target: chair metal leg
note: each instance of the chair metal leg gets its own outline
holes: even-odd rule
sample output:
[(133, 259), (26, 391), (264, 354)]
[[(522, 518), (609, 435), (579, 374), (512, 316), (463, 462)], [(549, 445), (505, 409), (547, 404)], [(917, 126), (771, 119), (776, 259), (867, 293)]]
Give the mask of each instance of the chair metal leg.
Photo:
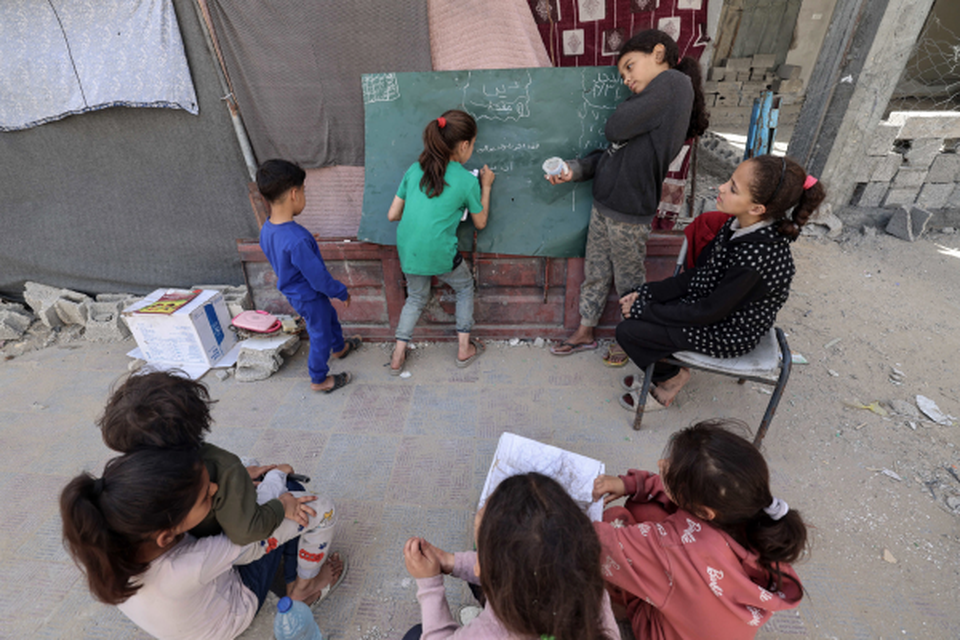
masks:
[(792, 366), (792, 358), (790, 349), (783, 331), (779, 328), (775, 328), (779, 348), (781, 355), (781, 370), (775, 387), (760, 425), (753, 442), (755, 446), (759, 447), (766, 434), (779, 403), (788, 380)]
[(646, 400), (649, 394), (655, 363), (651, 363), (646, 369), (644, 373), (644, 380), (638, 395), (638, 401), (633, 426), (634, 431), (640, 431), (644, 412)]

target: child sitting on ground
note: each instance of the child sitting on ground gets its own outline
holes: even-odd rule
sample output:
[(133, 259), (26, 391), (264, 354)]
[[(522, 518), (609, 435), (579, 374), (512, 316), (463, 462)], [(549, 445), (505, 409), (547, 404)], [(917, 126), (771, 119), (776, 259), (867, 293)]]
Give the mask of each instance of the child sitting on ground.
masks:
[[(404, 640), (455, 638), (484, 640), (546, 638), (557, 640), (619, 640), (620, 636), (600, 572), (600, 546), (589, 519), (560, 485), (552, 479), (537, 473), (511, 476), (499, 484), (475, 518), (474, 530), (477, 552), (447, 553), (418, 537), (410, 538), (403, 547), (407, 571), (417, 580), (423, 623), (414, 627), (404, 636)], [(446, 602), (442, 574), (450, 574), (482, 587), (487, 602), (483, 612), (463, 628), (454, 620)]]
[(627, 495), (625, 506), (606, 509), (603, 523), (593, 523), (603, 547), (602, 569), (615, 605), (625, 607), (636, 638), (674, 640), (710, 638), (714, 640), (745, 640), (754, 638), (758, 628), (775, 612), (797, 607), (804, 592), (792, 565), (806, 549), (807, 530), (800, 513), (770, 494), (768, 464), (753, 444), (728, 430), (724, 421), (705, 421), (673, 434), (659, 463), (660, 475), (634, 470), (621, 477), (601, 475), (595, 480), (593, 499), (604, 497), (606, 503)]
[(331, 355), (341, 360), (358, 348), (362, 341), (359, 335), (344, 339), (336, 312), (329, 298), (341, 299), (346, 308), (350, 303), (350, 296), (345, 285), (332, 277), (327, 270), (316, 241), (309, 231), (293, 220), (305, 209), (304, 183), (306, 174), (299, 166), (287, 161), (274, 159), (264, 162), (258, 170), (256, 178), (259, 192), (270, 204), (270, 219), (263, 224), (260, 235), (260, 246), (277, 276), (277, 288), (305, 321), (310, 343), (308, 366), (312, 389), (329, 393), (345, 386), (352, 379), (348, 371), (330, 376), (328, 362)]
[[(203, 384), (172, 372), (150, 371), (129, 376), (112, 394), (98, 423), (105, 444), (116, 452), (127, 453), (147, 448), (170, 450), (198, 450), (210, 480), (218, 487), (211, 499), (211, 509), (188, 530), (195, 537), (200, 538), (224, 533), (233, 543), (241, 546), (269, 538), (286, 517), (305, 527), (316, 513), (307, 503), (316, 499), (312, 496), (296, 497), (290, 492), (279, 492), (278, 496), (258, 504), (257, 489), (252, 480), (276, 468), (285, 474), (293, 472), (289, 465), (245, 466), (237, 455), (204, 441), (211, 424), (209, 393)], [(295, 590), (289, 595), (296, 600), (305, 595)], [(322, 557), (317, 557), (315, 570), (322, 567)]]
[[(305, 549), (325, 549), (333, 540), (334, 518), (314, 515), (305, 529), (291, 520), (284, 520), (267, 541), (242, 546), (234, 544), (223, 534), (198, 539), (186, 533), (207, 515), (217, 491), (197, 450), (163, 450), (147, 448), (108, 461), (100, 479), (83, 472), (63, 488), (59, 501), (64, 537), (69, 552), (85, 574), (91, 594), (101, 602), (115, 605), (133, 622), (154, 637), (164, 640), (199, 638), (214, 640), (233, 639), (248, 627), (263, 604), (281, 558), (296, 558), (298, 544), (301, 557)], [(309, 603), (334, 586), (345, 570), (335, 553), (322, 569), (307, 577), (295, 561), (285, 564), (285, 578), (309, 597), (297, 598)], [(261, 486), (263, 491), (282, 492), (283, 473), (272, 469)], [(322, 499), (317, 502), (322, 513), (333, 513), (333, 503)]]

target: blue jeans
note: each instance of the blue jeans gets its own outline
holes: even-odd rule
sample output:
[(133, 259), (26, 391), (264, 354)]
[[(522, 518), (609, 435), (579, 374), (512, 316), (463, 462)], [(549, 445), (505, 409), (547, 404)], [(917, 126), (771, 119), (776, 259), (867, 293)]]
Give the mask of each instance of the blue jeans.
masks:
[[(243, 584), (255, 594), (258, 600), (258, 611), (263, 605), (280, 563), (282, 557), (284, 561), (284, 581), (288, 584), (295, 581), (297, 576), (299, 537), (288, 541), (272, 552), (251, 563), (237, 566)], [(287, 489), (291, 491), (304, 491), (304, 487), (299, 482), (287, 480)]]
[[(437, 276), (439, 280), (453, 288), (456, 293), (456, 329), (458, 333), (469, 333), (473, 325), (474, 280), (467, 262), (463, 261), (450, 272)], [(400, 315), (396, 332), (396, 339), (407, 342), (411, 341), (414, 328), (430, 296), (432, 276), (405, 274), (407, 282), (407, 298)]]

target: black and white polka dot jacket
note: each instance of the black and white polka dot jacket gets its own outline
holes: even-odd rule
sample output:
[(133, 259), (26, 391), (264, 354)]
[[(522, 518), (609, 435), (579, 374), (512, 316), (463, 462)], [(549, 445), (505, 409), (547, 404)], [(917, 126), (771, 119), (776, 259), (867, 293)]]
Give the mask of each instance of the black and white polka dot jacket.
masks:
[(778, 312), (787, 299), (795, 270), (788, 239), (776, 230), (776, 225), (771, 225), (732, 239), (732, 217), (699, 256), (696, 267), (663, 281), (644, 284), (638, 291), (640, 295), (631, 308), (630, 317), (672, 327), (680, 327), (697, 351), (715, 357), (736, 357), (751, 351), (774, 324)]

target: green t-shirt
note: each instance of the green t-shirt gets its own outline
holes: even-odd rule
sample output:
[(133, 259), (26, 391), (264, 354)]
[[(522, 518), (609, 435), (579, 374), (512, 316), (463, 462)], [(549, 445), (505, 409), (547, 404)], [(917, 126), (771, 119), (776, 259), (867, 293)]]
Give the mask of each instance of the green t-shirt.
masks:
[(395, 195), (405, 201), (403, 212), (397, 232), (397, 245), (402, 271), (407, 274), (430, 276), (451, 272), (458, 242), (456, 232), (465, 206), (472, 215), (482, 212), (480, 184), (478, 178), (468, 171), (459, 162), (449, 161), (444, 178), (446, 185), (439, 196), (429, 198), (419, 187), (424, 172), (418, 163), (414, 163), (406, 172)]

